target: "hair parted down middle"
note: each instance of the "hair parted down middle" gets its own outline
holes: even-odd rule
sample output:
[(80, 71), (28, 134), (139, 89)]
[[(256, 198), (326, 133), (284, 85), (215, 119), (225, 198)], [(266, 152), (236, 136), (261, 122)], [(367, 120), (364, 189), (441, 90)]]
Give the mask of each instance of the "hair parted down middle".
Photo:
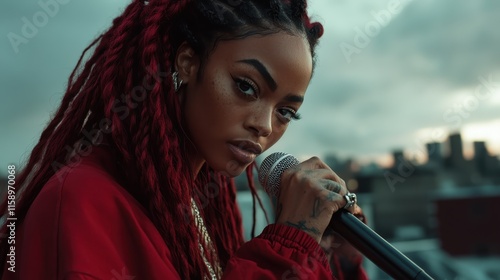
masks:
[[(148, 210), (150, 218), (169, 247), (173, 262), (182, 279), (200, 279), (205, 275), (209, 275), (198, 246), (197, 230), (189, 206), (192, 197), (200, 201), (200, 194), (207, 193), (207, 185), (215, 195), (210, 196), (209, 207), (199, 207), (207, 223), (208, 232), (214, 237), (217, 254), (223, 268), (230, 257), (243, 242), (242, 225), (236, 202), (236, 192), (233, 181), (205, 166), (196, 180), (191, 177), (190, 166), (185, 162), (187, 137), (184, 131), (179, 101), (171, 77), (174, 56), (179, 45), (186, 40), (202, 58), (202, 66), (198, 74), (202, 76), (203, 62), (219, 41), (243, 38), (257, 34), (265, 35), (283, 31), (307, 37), (313, 59), (316, 45), (323, 32), (322, 24), (311, 22), (306, 10), (306, 1), (255, 1), (231, 0), (221, 1), (203, 0), (195, 1), (151, 0), (147, 1), (133, 1), (113, 23), (111, 27), (87, 47), (69, 78), (67, 89), (58, 110), (42, 134), (31, 154), (24, 170), (18, 178), (18, 189), (22, 187), (22, 194), (16, 206), (18, 220), (23, 220), (31, 204), (49, 178), (69, 164), (72, 157), (64, 147), (79, 148), (85, 132), (100, 129), (109, 140), (113, 152), (118, 159), (124, 176), (124, 187)], [(245, 171), (254, 197), (255, 193), (252, 176), (254, 164)], [(0, 261), (5, 262), (7, 242), (2, 239)], [(7, 211), (7, 199), (2, 204), (2, 212), (5, 218)], [(93, 53), (82, 67), (82, 62), (90, 49)], [(8, 230), (4, 222), (1, 233), (5, 234)]]

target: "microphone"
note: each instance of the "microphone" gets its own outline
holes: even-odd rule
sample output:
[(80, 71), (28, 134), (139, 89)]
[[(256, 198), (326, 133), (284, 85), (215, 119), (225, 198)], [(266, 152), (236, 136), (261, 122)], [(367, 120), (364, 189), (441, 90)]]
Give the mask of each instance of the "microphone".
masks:
[[(422, 269), (356, 217), (345, 209), (341, 209), (333, 214), (330, 226), (353, 246), (380, 268), (392, 277), (396, 279), (433, 280), (423, 269)], [(276, 152), (264, 159), (258, 171), (259, 181), (272, 199), (277, 199), (280, 187), (281, 176), (284, 171), (289, 168), (299, 164), (299, 161), (291, 155), (281, 152)]]

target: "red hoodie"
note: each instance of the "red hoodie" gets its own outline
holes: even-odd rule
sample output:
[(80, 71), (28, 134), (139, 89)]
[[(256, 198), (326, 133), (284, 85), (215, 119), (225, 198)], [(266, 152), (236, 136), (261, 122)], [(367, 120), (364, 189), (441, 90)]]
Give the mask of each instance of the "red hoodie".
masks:
[[(104, 279), (108, 280), (181, 279), (172, 262), (170, 251), (143, 208), (124, 188), (119, 185), (112, 175), (113, 157), (102, 147), (94, 147), (92, 154), (84, 158), (82, 162), (73, 168), (62, 169), (48, 181), (31, 206), (24, 221), (16, 228), (15, 245), (15, 272), (9, 271), (10, 263), (4, 266), (3, 279), (8, 280)], [(304, 232), (288, 226), (274, 224), (266, 227), (261, 235), (242, 245), (230, 259), (224, 271), (223, 279), (335, 279), (323, 251), (314, 239)], [(363, 280), (367, 278), (360, 265), (357, 279)]]

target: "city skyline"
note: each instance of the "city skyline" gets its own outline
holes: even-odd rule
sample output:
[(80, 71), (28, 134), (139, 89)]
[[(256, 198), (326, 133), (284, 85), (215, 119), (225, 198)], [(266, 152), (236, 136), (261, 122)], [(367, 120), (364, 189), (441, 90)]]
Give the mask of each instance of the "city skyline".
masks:
[[(486, 0), (470, 1), (437, 1), (386, 0), (367, 2), (316, 0), (308, 3), (314, 19), (324, 23), (325, 32), (317, 51), (317, 66), (301, 110), (302, 120), (292, 123), (282, 139), (269, 152), (284, 151), (302, 158), (334, 151), (342, 158), (352, 157), (364, 162), (376, 161), (387, 164), (392, 150), (404, 148), (409, 153), (425, 150), (424, 143), (431, 141), (443, 141), (449, 132), (460, 130), (465, 144), (464, 150), (467, 157), (473, 140), (484, 139), (492, 153), (500, 154), (500, 101), (500, 64), (498, 53), (500, 46), (500, 36), (494, 27), (500, 25), (500, 2)], [(112, 20), (130, 1), (120, 0), (106, 2), (91, 0), (83, 2), (66, 1), (50, 12), (40, 4), (50, 0), (44, 0), (37, 2), (1, 2), (0, 15), (5, 24), (0, 25), (0, 54), (3, 62), (0, 68), (0, 95), (4, 101), (0, 105), (0, 126), (5, 132), (0, 139), (0, 167), (12, 163), (18, 164), (27, 157), (60, 101), (69, 75), (83, 49), (102, 31), (109, 27)], [(43, 17), (33, 16), (45, 14), (47, 20), (40, 22)], [(92, 21), (88, 21), (88, 13), (93, 15)], [(22, 36), (19, 42), (10, 40)]]
[[(429, 161), (427, 144), (436, 143), (440, 145), (441, 153), (441, 157), (446, 157), (449, 151), (447, 151), (448, 138), (449, 136), (459, 134), (461, 137), (462, 146), (461, 147), (463, 158), (466, 160), (471, 160), (475, 157), (474, 146), (477, 142), (485, 144), (485, 148), (489, 155), (500, 160), (500, 151), (493, 150), (491, 147), (491, 143), (482, 139), (476, 138), (472, 141), (464, 141), (463, 134), (459, 131), (455, 132), (451, 132), (445, 136), (447, 137), (440, 141), (430, 140), (429, 142), (419, 141), (415, 141), (420, 145), (415, 145), (407, 147), (401, 146), (386, 151), (386, 153), (377, 159), (370, 158), (368, 159), (359, 158), (352, 156), (339, 156), (337, 151), (333, 150), (317, 156), (324, 158), (331, 156), (337, 157), (341, 160), (351, 160), (362, 165), (369, 165), (376, 164), (383, 168), (387, 168), (393, 165), (394, 152), (403, 152), (406, 159), (414, 161), (420, 165)], [(302, 160), (307, 159), (310, 155), (303, 155), (298, 158)], [(493, 143), (496, 144), (500, 144), (500, 143)], [(266, 156), (260, 158), (262, 159)]]

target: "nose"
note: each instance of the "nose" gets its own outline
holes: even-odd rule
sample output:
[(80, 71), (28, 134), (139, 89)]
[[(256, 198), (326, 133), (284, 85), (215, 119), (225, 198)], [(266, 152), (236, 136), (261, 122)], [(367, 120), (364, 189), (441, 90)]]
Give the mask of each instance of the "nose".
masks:
[(266, 137), (270, 135), (272, 131), (272, 118), (273, 110), (268, 108), (262, 108), (262, 107), (258, 110), (254, 110), (248, 117), (245, 125), (247, 129), (251, 130), (255, 134), (259, 137)]

